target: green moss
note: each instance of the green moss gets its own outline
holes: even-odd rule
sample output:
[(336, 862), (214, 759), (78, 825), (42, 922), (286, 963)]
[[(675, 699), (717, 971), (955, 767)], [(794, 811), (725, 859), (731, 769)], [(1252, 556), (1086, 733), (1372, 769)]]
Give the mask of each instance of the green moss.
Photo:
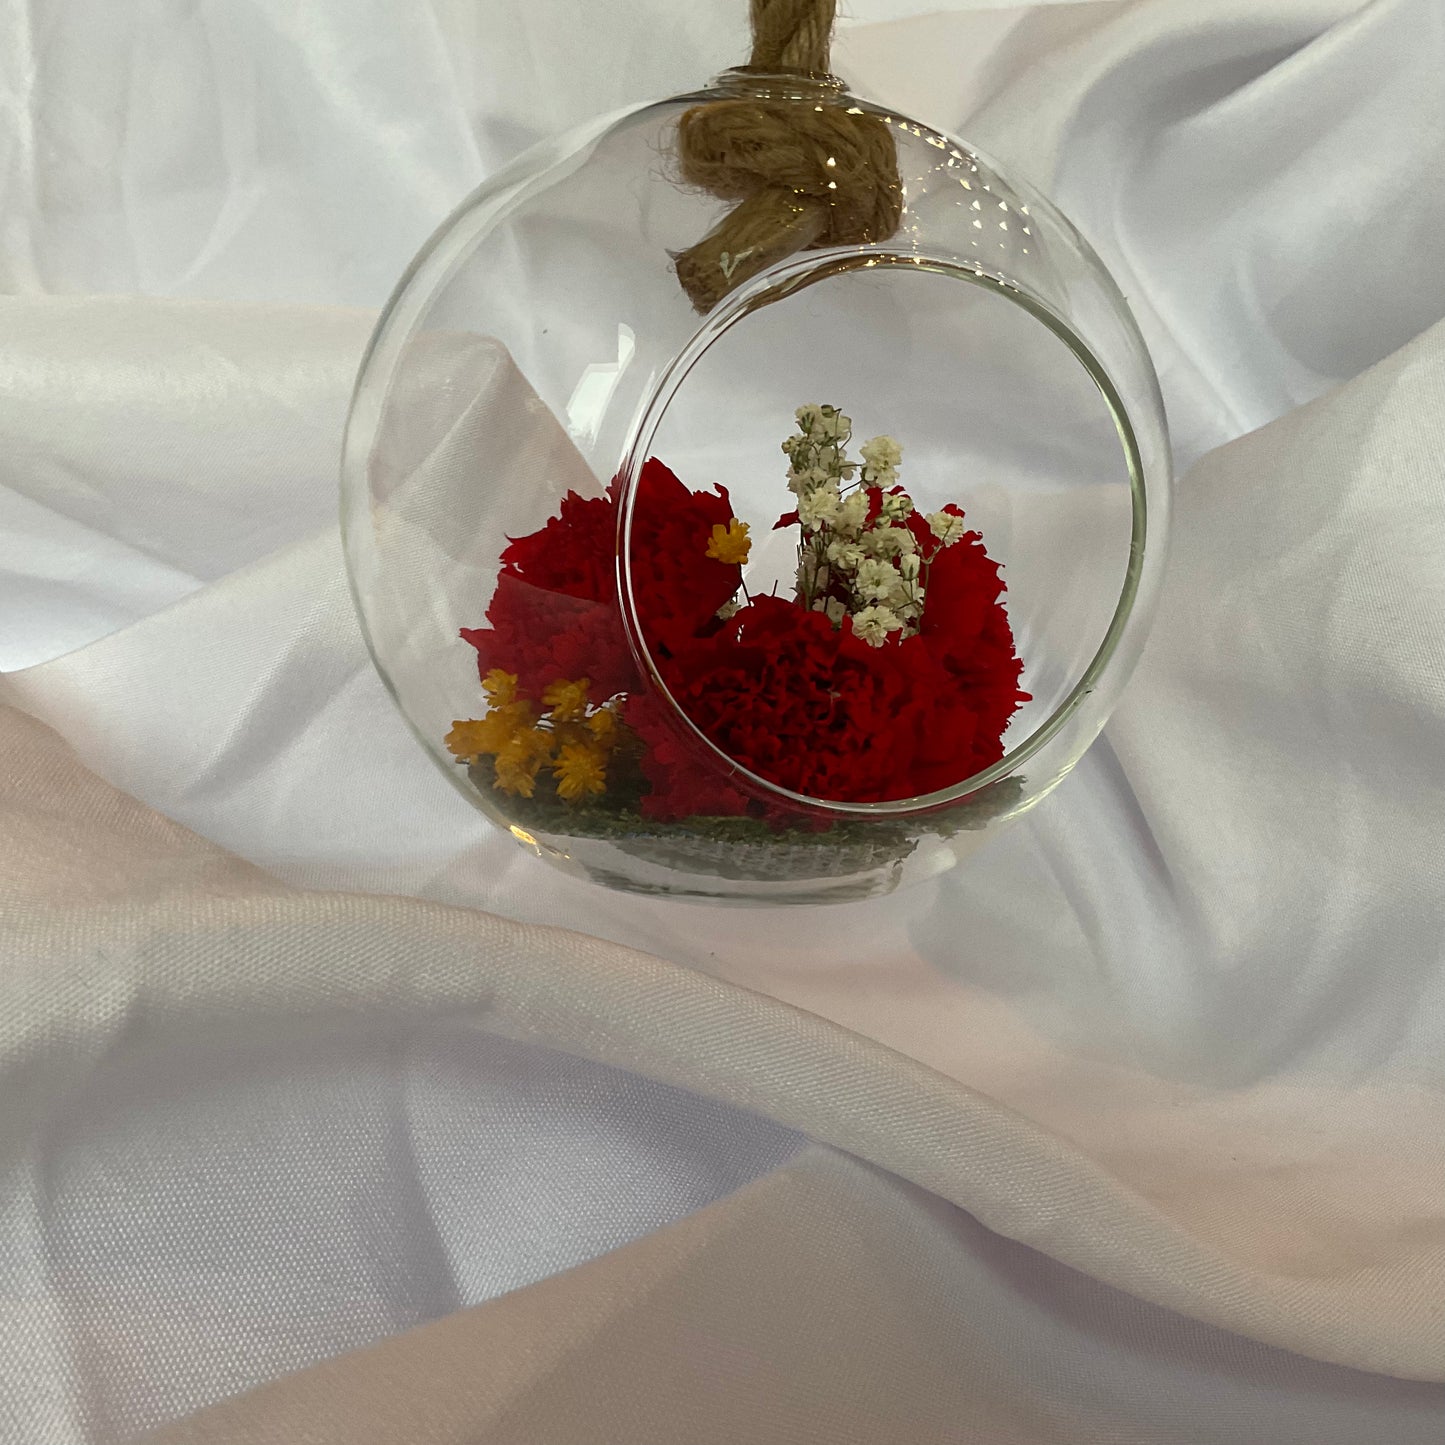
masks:
[(619, 844), (706, 846), (731, 845), (739, 848), (818, 853), (829, 851), (864, 852), (870, 855), (908, 856), (920, 835), (951, 837), (958, 833), (979, 830), (1016, 807), (1023, 795), (1024, 781), (1020, 776), (1002, 780), (986, 791), (943, 809), (906, 820), (854, 818), (840, 819), (823, 828), (779, 827), (762, 818), (747, 816), (695, 816), (679, 822), (665, 822), (646, 817), (634, 806), (620, 806), (606, 797), (574, 805), (559, 798), (546, 774), (539, 777), (533, 798), (501, 795), (493, 788), (490, 761), (471, 766), (470, 779), (508, 819), (531, 832), (567, 838), (595, 838)]

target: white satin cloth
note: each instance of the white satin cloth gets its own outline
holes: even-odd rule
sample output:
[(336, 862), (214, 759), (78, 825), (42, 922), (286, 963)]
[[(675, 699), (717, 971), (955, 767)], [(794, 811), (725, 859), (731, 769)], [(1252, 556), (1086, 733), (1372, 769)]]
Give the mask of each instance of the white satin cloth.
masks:
[(870, 0), (839, 30), (834, 62), (858, 89), (960, 133), (1051, 192), (1097, 246), (1135, 307), (1159, 365), (1181, 467), (1175, 545), (1157, 629), (1116, 721), (1056, 795), (955, 874), (885, 901), (773, 914), (623, 898), (552, 873), (485, 826), (422, 756), (369, 669), (347, 598), (335, 523), (336, 457), (349, 388), (377, 306), (427, 233), (477, 180), (541, 134), (718, 71), (744, 52), (742, 3), (514, 6), (503, 1), (0, 0), (0, 908), (0, 1440), (18, 1445), (112, 1445), (162, 1427), (168, 1442), (959, 1441), (993, 1445), (1436, 1445), (1445, 1435), (1445, 194), (1445, 11), (1438, 0), (1096, 0), (1031, 8)]

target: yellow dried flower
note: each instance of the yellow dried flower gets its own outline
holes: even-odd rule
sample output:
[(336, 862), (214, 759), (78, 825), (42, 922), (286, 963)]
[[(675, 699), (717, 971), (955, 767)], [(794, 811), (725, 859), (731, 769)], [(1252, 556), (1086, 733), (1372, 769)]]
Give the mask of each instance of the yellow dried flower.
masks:
[(513, 703), (516, 699), (517, 676), (498, 668), (493, 668), (486, 673), (482, 680), (482, 688), (490, 703), (495, 707), (502, 706)]
[(489, 737), (484, 720), (455, 720), (452, 728), (444, 739), (445, 745), (451, 753), (460, 758), (471, 758), (484, 751), (484, 740)]
[(605, 756), (598, 747), (572, 744), (563, 747), (553, 771), (557, 782), (557, 794), (570, 803), (590, 795), (600, 795), (606, 791), (606, 767)]
[(535, 727), (523, 727), (517, 729), (496, 755), (494, 786), (505, 792), (529, 798), (533, 796), (536, 778), (542, 764), (550, 761), (552, 753), (552, 737), (546, 730)]
[(584, 677), (574, 681), (559, 679), (550, 684), (543, 694), (543, 703), (550, 709), (552, 719), (557, 722), (566, 722), (581, 719), (586, 713), (590, 680)]
[(612, 709), (604, 707), (587, 718), (586, 727), (597, 744), (605, 748), (614, 747), (619, 740), (617, 715)]
[(711, 530), (711, 535), (706, 551), (707, 557), (729, 564), (744, 565), (750, 555), (749, 525), (733, 517), (726, 526), (715, 524)]
[(529, 728), (534, 720), (531, 706), (525, 702), (515, 702), (492, 709), (485, 718), (455, 722), (444, 743), (454, 755), (463, 758), (497, 754), (508, 744), (519, 729)]
[(535, 759), (542, 763), (550, 762), (556, 750), (556, 736), (550, 730), (539, 726), (528, 726), (517, 731), (499, 755), (515, 759)]
[(498, 757), (494, 772), (494, 787), (500, 791), (530, 799), (534, 792), (538, 766), (535, 762), (527, 764), (506, 764)]

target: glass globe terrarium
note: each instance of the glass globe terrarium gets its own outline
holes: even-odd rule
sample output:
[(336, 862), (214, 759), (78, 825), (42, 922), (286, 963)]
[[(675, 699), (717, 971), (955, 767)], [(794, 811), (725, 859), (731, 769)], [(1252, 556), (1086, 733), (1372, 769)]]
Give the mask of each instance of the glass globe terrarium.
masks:
[[(808, 902), (869, 896), (942, 870), (1058, 784), (1100, 731), (1138, 655), (1163, 564), (1170, 478), (1165, 419), (1150, 359), (1121, 295), (1088, 245), (1052, 205), (962, 142), (849, 94), (832, 78), (736, 70), (706, 90), (613, 116), (533, 151), (468, 198), (417, 258), (381, 319), (359, 377), (345, 444), (343, 524), (354, 597), (376, 665), (420, 741), (471, 802), (541, 858), (615, 888), (685, 896)], [(713, 122), (747, 123), (754, 110), (803, 136), (782, 179), (759, 188), (697, 179)]]

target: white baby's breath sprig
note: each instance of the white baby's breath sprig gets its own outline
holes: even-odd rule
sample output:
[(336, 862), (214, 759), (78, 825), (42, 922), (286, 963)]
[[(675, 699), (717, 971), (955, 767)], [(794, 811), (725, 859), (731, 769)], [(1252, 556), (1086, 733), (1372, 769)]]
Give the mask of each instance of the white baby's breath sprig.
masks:
[(836, 481), (830, 480), (821, 485), (814, 487), (799, 497), (797, 508), (800, 522), (807, 531), (817, 531), (834, 520), (838, 512), (841, 502)]
[(946, 510), (926, 515), (928, 539), (914, 533), (915, 504), (897, 482), (903, 447), (888, 435), (872, 437), (859, 448), (860, 462), (848, 458), (853, 421), (837, 407), (807, 404), (796, 411), (798, 431), (781, 445), (789, 461), (788, 488), (795, 496), (803, 538), (798, 549), (797, 600), (809, 610), (825, 614), (835, 629), (850, 617), (854, 634), (875, 648), (918, 632), (925, 609), (929, 569), (937, 555), (966, 535), (964, 518)]
[(870, 605), (852, 614), (852, 629), (854, 634), (870, 646), (881, 647), (888, 639), (889, 635), (902, 630), (903, 624), (893, 611), (881, 605)]
[(854, 541), (860, 536), (866, 524), (869, 507), (869, 499), (865, 490), (857, 489), (852, 491), (844, 498), (833, 527), (840, 537)]
[(906, 494), (890, 492), (883, 496), (880, 506), (883, 518), (890, 522), (903, 522), (914, 512), (913, 502)]
[(853, 581), (854, 590), (865, 600), (871, 602), (887, 602), (900, 592), (902, 579), (898, 570), (891, 562), (880, 558), (868, 558), (860, 563)]
[(865, 552), (874, 557), (894, 557), (915, 552), (917, 543), (911, 532), (905, 528), (877, 524), (863, 534), (859, 542)]
[(928, 514), (926, 519), (933, 536), (946, 548), (963, 537), (966, 525), (963, 517), (943, 511)]
[(863, 461), (863, 478), (866, 483), (887, 489), (895, 484), (898, 467), (901, 461), (902, 449), (898, 442), (890, 436), (878, 436), (863, 444), (860, 451)]

